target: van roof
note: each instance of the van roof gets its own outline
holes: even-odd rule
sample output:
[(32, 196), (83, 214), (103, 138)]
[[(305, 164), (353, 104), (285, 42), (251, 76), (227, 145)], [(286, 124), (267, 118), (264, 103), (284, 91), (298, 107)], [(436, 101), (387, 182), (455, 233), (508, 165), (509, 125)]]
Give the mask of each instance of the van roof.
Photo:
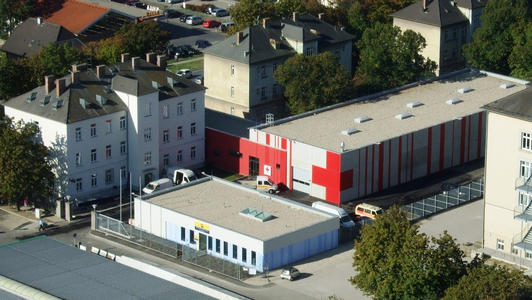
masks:
[(151, 183), (157, 183), (159, 184), (167, 182), (171, 182), (171, 179), (167, 178), (162, 178), (154, 181), (148, 182)]
[(374, 210), (376, 211), (381, 210), (381, 208), (377, 206), (365, 203), (360, 203), (362, 204), (359, 204), (355, 207), (362, 207)]

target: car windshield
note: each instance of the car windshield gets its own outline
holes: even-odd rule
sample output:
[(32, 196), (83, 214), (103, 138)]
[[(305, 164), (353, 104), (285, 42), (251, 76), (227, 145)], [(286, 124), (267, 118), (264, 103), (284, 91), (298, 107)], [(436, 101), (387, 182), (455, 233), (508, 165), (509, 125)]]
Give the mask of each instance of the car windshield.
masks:
[(346, 215), (345, 217), (344, 215), (341, 219), (342, 222), (345, 223), (352, 221), (350, 217)]
[(156, 188), (157, 187), (153, 184), (148, 184), (145, 188), (148, 190), (155, 190)]

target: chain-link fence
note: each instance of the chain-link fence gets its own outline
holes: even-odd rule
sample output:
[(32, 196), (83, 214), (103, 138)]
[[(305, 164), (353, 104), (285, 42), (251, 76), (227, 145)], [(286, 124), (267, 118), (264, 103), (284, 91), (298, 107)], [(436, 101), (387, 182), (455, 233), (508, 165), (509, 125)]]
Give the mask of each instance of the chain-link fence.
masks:
[(225, 260), (221, 258), (210, 255), (204, 250), (198, 250), (184, 246), (183, 248), (182, 260), (195, 265), (226, 276), (237, 279), (242, 281), (252, 276), (242, 266), (232, 262)]
[(129, 224), (101, 214), (97, 214), (96, 221), (97, 219), (96, 229), (120, 236), (127, 239), (131, 242), (177, 258), (181, 256), (182, 252), (182, 248), (181, 244), (151, 234)]

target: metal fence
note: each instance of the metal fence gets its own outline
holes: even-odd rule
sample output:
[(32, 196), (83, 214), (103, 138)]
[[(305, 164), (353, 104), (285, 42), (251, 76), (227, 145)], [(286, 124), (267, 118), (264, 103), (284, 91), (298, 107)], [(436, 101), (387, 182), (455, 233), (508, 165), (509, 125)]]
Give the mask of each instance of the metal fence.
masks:
[(153, 235), (127, 223), (121, 221), (98, 213), (96, 217), (96, 229), (110, 233), (127, 239), (131, 242), (151, 249), (176, 258), (180, 257), (182, 253), (182, 248), (181, 244)]
[(182, 260), (195, 265), (226, 276), (242, 281), (253, 276), (240, 265), (208, 254), (205, 250), (198, 250), (184, 246), (183, 248)]

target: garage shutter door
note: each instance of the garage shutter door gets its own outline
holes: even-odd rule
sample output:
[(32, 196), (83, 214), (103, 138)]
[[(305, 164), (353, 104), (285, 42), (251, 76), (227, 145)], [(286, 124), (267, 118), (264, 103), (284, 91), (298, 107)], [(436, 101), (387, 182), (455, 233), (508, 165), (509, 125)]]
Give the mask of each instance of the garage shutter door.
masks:
[(310, 193), (310, 171), (293, 167), (293, 189), (296, 190), (307, 193)]

